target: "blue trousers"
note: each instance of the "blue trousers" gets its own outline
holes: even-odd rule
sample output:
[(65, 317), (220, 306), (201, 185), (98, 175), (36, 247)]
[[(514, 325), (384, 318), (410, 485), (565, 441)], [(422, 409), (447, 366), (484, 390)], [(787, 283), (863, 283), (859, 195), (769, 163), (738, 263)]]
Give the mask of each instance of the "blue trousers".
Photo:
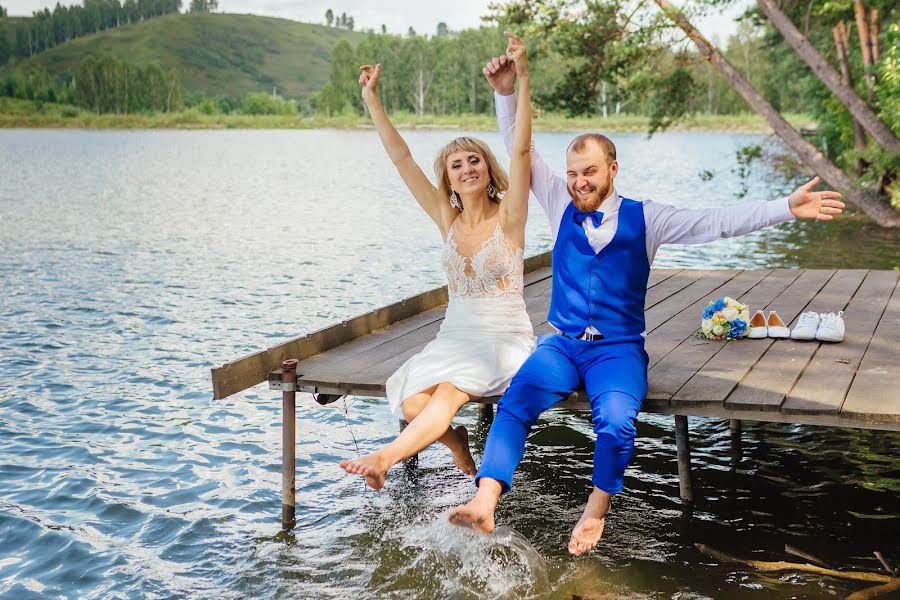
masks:
[(498, 404), (497, 414), (489, 432), (480, 469), (476, 476), (476, 485), (483, 476), (500, 482), (504, 493), (511, 488), (513, 474), (523, 456), (526, 437), (542, 412), (567, 397), (583, 383), (591, 405), (593, 428), (596, 435), (592, 481), (597, 488), (612, 494), (622, 491), (624, 472), (633, 453), (637, 416), (647, 392), (647, 373), (648, 357), (644, 349), (642, 337), (613, 340), (585, 341), (552, 334), (540, 338), (536, 349), (513, 378), (507, 391)]

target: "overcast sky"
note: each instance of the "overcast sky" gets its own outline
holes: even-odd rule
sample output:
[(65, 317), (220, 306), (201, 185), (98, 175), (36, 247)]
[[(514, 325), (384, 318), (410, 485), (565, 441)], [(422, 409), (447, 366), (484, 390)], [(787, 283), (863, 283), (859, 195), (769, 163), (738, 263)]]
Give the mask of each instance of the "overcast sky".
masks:
[[(368, 0), (260, 0), (219, 0), (219, 12), (247, 13), (280, 17), (299, 21), (323, 23), (326, 10), (330, 8), (337, 14), (344, 12), (354, 17), (356, 29), (361, 30), (369, 28), (379, 30), (383, 23), (391, 33), (406, 33), (410, 25), (420, 34), (434, 34), (438, 22), (446, 22), (450, 29), (455, 30), (476, 27), (481, 23), (480, 17), (487, 13), (490, 0), (455, 0), (441, 4), (411, 0), (391, 0), (375, 3)], [(734, 7), (720, 15), (704, 19), (695, 24), (708, 37), (716, 37), (723, 42), (736, 29), (735, 18), (741, 14), (750, 0), (739, 0)], [(31, 0), (0, 0), (0, 5), (6, 7), (10, 16), (19, 15), (31, 15), (33, 11), (54, 6), (57, 1)], [(62, 4), (80, 4), (80, 1), (63, 0)], [(189, 4), (189, 0), (182, 0), (183, 8)]]

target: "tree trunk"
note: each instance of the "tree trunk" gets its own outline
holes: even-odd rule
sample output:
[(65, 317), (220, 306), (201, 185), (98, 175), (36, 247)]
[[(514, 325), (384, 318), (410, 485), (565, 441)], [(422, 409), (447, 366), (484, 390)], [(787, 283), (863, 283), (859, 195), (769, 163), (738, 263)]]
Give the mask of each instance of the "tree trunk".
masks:
[(608, 100), (607, 87), (607, 83), (605, 80), (601, 82), (601, 98), (603, 118), (605, 119), (608, 118)]
[(785, 14), (776, 7), (773, 0), (756, 0), (759, 6), (782, 36), (813, 70), (821, 81), (841, 100), (852, 116), (856, 118), (883, 149), (893, 151), (900, 151), (900, 140), (877, 116), (852, 88), (842, 84), (839, 74), (835, 70), (797, 29)]
[(879, 29), (878, 24), (879, 12), (877, 7), (870, 10), (869, 31), (869, 38), (871, 42), (872, 59), (874, 64), (880, 59), (879, 35)]
[(731, 85), (748, 103), (757, 112), (764, 117), (775, 132), (793, 150), (797, 153), (801, 160), (831, 186), (841, 193), (845, 200), (856, 205), (879, 225), (887, 227), (900, 227), (900, 213), (868, 193), (857, 188), (851, 178), (836, 166), (821, 152), (814, 146), (803, 138), (747, 81), (727, 60), (724, 56), (703, 37), (691, 24), (684, 15), (667, 0), (654, 0), (663, 10), (688, 36), (697, 46), (701, 53), (722, 72)]
[(416, 114), (420, 115), (424, 114), (425, 90), (424, 71), (418, 70), (416, 76)]
[(874, 106), (875, 101), (873, 76), (872, 69), (872, 46), (868, 16), (865, 8), (861, 0), (854, 0), (854, 11), (859, 35), (861, 51), (864, 68), (864, 73), (868, 102)]
[[(852, 87), (852, 78), (850, 67), (848, 54), (849, 50), (849, 35), (844, 21), (839, 21), (837, 25), (832, 29), (834, 41), (838, 56), (841, 69), (842, 79), (844, 84)], [(854, 134), (854, 145), (857, 150), (865, 150), (867, 143), (864, 130), (859, 122), (851, 116), (852, 127)], [(855, 166), (855, 171), (857, 176), (862, 174), (867, 165), (861, 158)]]

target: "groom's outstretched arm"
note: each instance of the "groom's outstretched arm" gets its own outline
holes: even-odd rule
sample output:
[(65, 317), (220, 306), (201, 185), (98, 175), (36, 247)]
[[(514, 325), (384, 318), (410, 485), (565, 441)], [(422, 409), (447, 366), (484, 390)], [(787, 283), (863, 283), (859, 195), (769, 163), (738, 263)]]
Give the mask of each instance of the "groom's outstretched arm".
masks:
[[(495, 92), (495, 102), (499, 128), (508, 153), (511, 152), (514, 138), (517, 102), (515, 91), (515, 68), (505, 55), (491, 59), (483, 71)], [(561, 218), (570, 200), (567, 189), (566, 181), (562, 177), (556, 176), (533, 146), (531, 156), (531, 190), (548, 218), (555, 238)]]
[(644, 202), (645, 221), (647, 225), (647, 247), (648, 257), (651, 262), (660, 245), (668, 243), (689, 244), (705, 243), (719, 239), (740, 236), (776, 224), (795, 219), (832, 220), (836, 215), (840, 215), (845, 205), (839, 200), (840, 194), (831, 190), (813, 191), (819, 181), (817, 177), (793, 191), (790, 196), (770, 202), (753, 202), (718, 208), (687, 209), (649, 201)]

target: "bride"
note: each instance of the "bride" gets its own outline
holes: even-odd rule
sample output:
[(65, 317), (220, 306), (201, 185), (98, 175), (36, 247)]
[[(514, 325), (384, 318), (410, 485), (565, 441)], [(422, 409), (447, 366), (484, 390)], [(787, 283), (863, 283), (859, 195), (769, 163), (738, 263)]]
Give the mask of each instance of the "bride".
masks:
[(359, 459), (341, 461), (340, 466), (348, 473), (362, 475), (370, 488), (381, 489), (388, 469), (439, 440), (452, 451), (454, 463), (468, 475), (475, 475), (475, 465), (469, 450), (467, 429), (450, 425), (461, 406), (472, 399), (501, 394), (535, 345), (533, 331), (523, 298), (523, 260), (530, 177), (531, 118), (529, 74), (526, 49), (518, 37), (507, 32), (507, 58), (514, 63), (519, 89), (509, 178), (484, 142), (468, 137), (455, 138), (441, 149), (434, 163), (438, 184), (436, 189), (412, 158), (410, 150), (389, 119), (377, 96), (381, 64), (360, 66), (362, 94), (383, 145), (412, 195), (436, 224), (444, 240), (442, 263), (448, 280), (449, 302), (438, 336), (398, 369), (385, 383), (390, 410), (410, 423), (393, 442)]

